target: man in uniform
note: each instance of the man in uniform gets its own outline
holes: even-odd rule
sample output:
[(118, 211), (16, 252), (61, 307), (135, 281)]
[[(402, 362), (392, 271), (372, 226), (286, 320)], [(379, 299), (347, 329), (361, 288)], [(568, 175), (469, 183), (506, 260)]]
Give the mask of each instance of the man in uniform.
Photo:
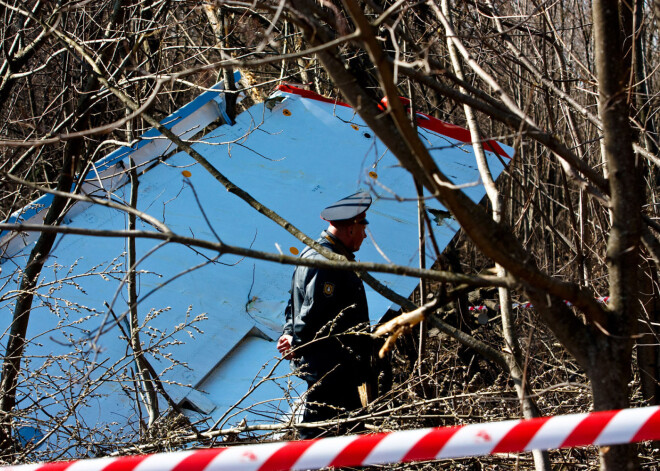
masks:
[[(358, 387), (367, 381), (369, 374), (371, 350), (370, 336), (364, 335), (369, 325), (368, 309), (363, 284), (354, 272), (299, 266), (295, 269), (292, 281), (291, 296), (285, 313), (286, 321), (282, 335), (278, 341), (277, 348), (284, 358), (291, 360), (297, 375), (307, 382), (308, 388), (302, 422), (326, 421), (335, 418), (343, 412), (359, 409), (361, 405)], [(330, 223), (317, 242), (331, 251), (345, 256), (352, 261), (366, 236), (366, 212), (372, 202), (369, 193), (361, 192), (345, 198), (324, 209), (320, 217)], [(324, 431), (319, 428), (302, 428), (300, 438), (314, 438)], [(301, 254), (302, 258), (325, 259), (320, 253), (308, 247)], [(349, 431), (347, 426), (340, 431)]]

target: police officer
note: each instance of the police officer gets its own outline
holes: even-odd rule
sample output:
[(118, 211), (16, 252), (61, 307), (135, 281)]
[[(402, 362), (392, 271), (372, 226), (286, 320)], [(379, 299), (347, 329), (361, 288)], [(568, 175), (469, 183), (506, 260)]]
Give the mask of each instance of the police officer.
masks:
[[(343, 412), (359, 409), (361, 405), (358, 387), (368, 380), (371, 349), (370, 339), (366, 334), (369, 324), (368, 310), (363, 283), (354, 272), (299, 266), (295, 269), (292, 280), (291, 297), (285, 312), (286, 324), (276, 346), (285, 359), (290, 359), (297, 375), (307, 382), (308, 388), (302, 422), (325, 421), (336, 417)], [(366, 212), (372, 202), (369, 193), (359, 192), (330, 205), (321, 212), (321, 218), (329, 222), (328, 228), (323, 232), (317, 242), (328, 249), (353, 261), (366, 235)], [(323, 430), (315, 428), (302, 428), (300, 438), (313, 438), (321, 434)], [(302, 258), (326, 260), (321, 254), (308, 247), (301, 254)], [(348, 432), (349, 428), (341, 428), (334, 433)]]

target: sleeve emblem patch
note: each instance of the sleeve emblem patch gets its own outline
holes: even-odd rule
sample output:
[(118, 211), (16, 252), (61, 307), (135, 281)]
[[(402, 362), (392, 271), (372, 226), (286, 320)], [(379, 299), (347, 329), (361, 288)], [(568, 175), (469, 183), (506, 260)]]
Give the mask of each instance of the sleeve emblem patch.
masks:
[(325, 282), (323, 288), (323, 292), (325, 296), (332, 296), (334, 292), (335, 286), (333, 283)]

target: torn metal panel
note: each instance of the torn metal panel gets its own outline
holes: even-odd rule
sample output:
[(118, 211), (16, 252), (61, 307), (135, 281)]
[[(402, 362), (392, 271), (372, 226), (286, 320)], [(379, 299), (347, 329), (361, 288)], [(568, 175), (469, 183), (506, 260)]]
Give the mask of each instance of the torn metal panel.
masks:
[[(279, 361), (274, 341), (280, 335), (293, 267), (138, 238), (140, 319), (143, 324), (142, 338), (148, 357), (165, 382), (169, 395), (195, 413), (247, 423), (272, 422), (289, 414), (287, 402), (282, 399), (286, 381), (259, 381), (272, 370), (274, 376), (285, 376), (289, 366)], [(293, 87), (281, 87), (270, 99), (237, 116), (235, 126), (222, 125), (196, 140), (193, 147), (231, 181), (315, 239), (326, 226), (318, 214), (327, 204), (360, 190), (370, 191), (374, 200), (369, 212), (369, 235), (357, 255), (360, 261), (418, 265), (417, 193), (411, 177), (350, 107)], [(84, 389), (76, 382), (87, 378), (97, 382), (89, 402), (64, 422), (79, 420), (129, 436), (138, 415), (134, 395), (127, 393), (134, 385), (130, 370), (135, 366), (125, 337), (127, 306), (123, 279), (126, 269), (126, 241), (119, 238), (60, 235), (42, 274), (41, 283), (31, 315), (26, 353), (30, 370), (44, 366), (53, 379), (49, 385), (23, 382), (19, 389), (20, 404), (40, 403), (44, 414), (65, 418), (67, 403), (63, 392)], [(97, 163), (84, 191), (101, 195), (111, 192), (115, 200), (129, 201), (130, 185), (123, 176), (129, 153), (138, 165), (156, 162), (139, 176), (138, 208), (163, 222), (175, 233), (214, 241), (217, 234), (224, 243), (270, 252), (297, 254), (305, 248), (299, 240), (221, 186), (212, 176), (184, 152), (175, 152), (162, 163), (158, 158), (171, 150), (171, 143), (150, 132), (135, 147), (118, 150)], [(462, 129), (424, 115), (419, 116), (420, 135), (440, 168), (476, 202), (485, 195), (471, 147)], [(34, 239), (5, 233), (0, 241), (6, 249), (0, 280), (0, 305), (6, 330), (10, 321), (15, 290)], [(209, 92), (171, 116), (175, 131), (189, 137), (214, 120), (222, 118), (221, 94)], [(121, 231), (127, 227), (127, 214), (118, 210), (85, 203), (68, 215), (68, 226)], [(435, 200), (427, 201), (439, 247), (444, 249), (460, 227)], [(376, 273), (376, 277), (399, 294), (408, 296), (419, 280)], [(511, 150), (495, 142), (487, 154), (494, 177), (500, 173)], [(367, 288), (371, 319), (376, 320), (391, 307), (391, 302)], [(49, 202), (45, 197), (16, 215), (15, 221), (36, 222)], [(65, 430), (52, 436), (53, 444), (67, 442)], [(154, 230), (138, 220), (138, 230)], [(257, 390), (243, 397), (258, 382)], [(259, 407), (242, 410), (253, 403)]]

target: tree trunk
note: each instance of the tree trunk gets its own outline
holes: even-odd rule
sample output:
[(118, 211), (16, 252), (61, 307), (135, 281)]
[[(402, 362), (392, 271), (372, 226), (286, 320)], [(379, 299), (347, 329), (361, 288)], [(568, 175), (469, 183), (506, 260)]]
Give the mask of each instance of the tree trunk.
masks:
[[(40, 236), (30, 254), (21, 280), (20, 291), (14, 310), (0, 382), (0, 447), (5, 448), (11, 444), (11, 419), (10, 414), (16, 403), (16, 387), (26, 340), (26, 336), (33, 299), (39, 275), (58, 235), (54, 232), (44, 232)], [(77, 167), (85, 159), (84, 138), (71, 139), (64, 147), (62, 167), (56, 189), (62, 192), (71, 192)], [(91, 113), (90, 102), (91, 92), (97, 89), (99, 81), (95, 75), (88, 75), (84, 90), (75, 106), (74, 114), (77, 118), (72, 127), (73, 131), (83, 129), (89, 125), (89, 117)], [(44, 220), (44, 225), (55, 225), (59, 224), (67, 209), (69, 198), (56, 195), (51, 202)], [(108, 23), (109, 27), (117, 22), (122, 9), (115, 10)], [(103, 52), (105, 60), (112, 49), (107, 47)]]
[[(0, 414), (2, 414), (0, 428), (0, 446), (5, 450), (11, 443), (11, 419), (10, 414), (16, 403), (16, 393), (17, 381), (21, 366), (21, 362), (26, 342), (26, 337), (33, 297), (36, 290), (38, 277), (58, 235), (54, 232), (46, 232), (41, 234), (30, 254), (25, 270), (22, 277), (18, 296), (15, 307), (4, 360), (0, 382)], [(57, 187), (59, 191), (70, 191), (73, 181), (74, 154), (79, 150), (75, 141), (70, 145), (65, 146), (65, 153), (63, 165)], [(44, 225), (57, 225), (65, 210), (69, 198), (55, 196), (49, 208), (44, 221)]]
[[(629, 407), (629, 390), (628, 383), (631, 378), (631, 349), (630, 342), (614, 337), (610, 337), (600, 334), (593, 344), (592, 361), (591, 368), (587, 371), (590, 381), (592, 391), (594, 410), (610, 410), (621, 409)], [(609, 471), (638, 470), (639, 466), (636, 455), (636, 444), (600, 447), (601, 469)]]
[[(609, 174), (611, 231), (608, 239), (606, 260), (609, 276), (610, 302), (607, 325), (600, 326), (606, 333), (596, 332), (587, 369), (591, 382), (594, 400), (594, 409), (598, 410), (624, 408), (629, 404), (629, 389), (627, 385), (631, 376), (632, 336), (639, 314), (639, 268), (641, 261), (639, 246), (641, 242), (641, 191), (643, 187), (632, 146), (632, 131), (629, 123), (628, 82), (630, 75), (630, 57), (624, 53), (624, 25), (631, 24), (632, 9), (613, 0), (594, 0), (592, 5), (594, 26), (595, 59), (599, 89), (599, 111), (602, 122), (604, 156)], [(601, 448), (601, 463), (604, 470), (637, 469), (634, 462), (632, 445)]]
[[(146, 361), (142, 347), (139, 332), (137, 282), (137, 266), (136, 239), (131, 237), (127, 241), (128, 247), (127, 270), (129, 271), (127, 287), (128, 291), (130, 343), (136, 363), (139, 377), (138, 383), (143, 391), (142, 397), (149, 417), (147, 431), (159, 416), (158, 399), (154, 382), (149, 371), (145, 365)], [(137, 209), (139, 179), (132, 158), (129, 158), (130, 168), (129, 172), (131, 189), (131, 195), (130, 206)], [(136, 230), (136, 214), (129, 214), (129, 230)]]
[[(523, 357), (515, 330), (510, 293), (508, 289), (500, 287), (498, 292), (504, 339), (512, 353), (507, 356), (508, 370), (520, 401), (523, 417), (529, 419), (540, 416), (537, 405), (527, 392), (528, 386), (525, 382), (523, 370)], [(490, 171), (482, 143), (483, 139), (471, 106), (464, 105), (464, 110), (471, 136), (472, 144), (477, 161), (480, 174), (488, 197), (491, 203), (493, 220), (502, 223), (502, 211), (501, 196), (498, 191)], [(452, 39), (448, 37), (447, 45), (455, 73), (460, 80), (465, 80), (463, 68)], [(551, 470), (548, 452), (544, 450), (532, 450), (536, 471)], [(448, 0), (442, 0), (442, 11), (452, 25), (451, 11), (448, 4)], [(501, 265), (496, 264), (497, 275), (506, 278), (506, 271)], [(465, 89), (460, 90), (465, 93)]]

